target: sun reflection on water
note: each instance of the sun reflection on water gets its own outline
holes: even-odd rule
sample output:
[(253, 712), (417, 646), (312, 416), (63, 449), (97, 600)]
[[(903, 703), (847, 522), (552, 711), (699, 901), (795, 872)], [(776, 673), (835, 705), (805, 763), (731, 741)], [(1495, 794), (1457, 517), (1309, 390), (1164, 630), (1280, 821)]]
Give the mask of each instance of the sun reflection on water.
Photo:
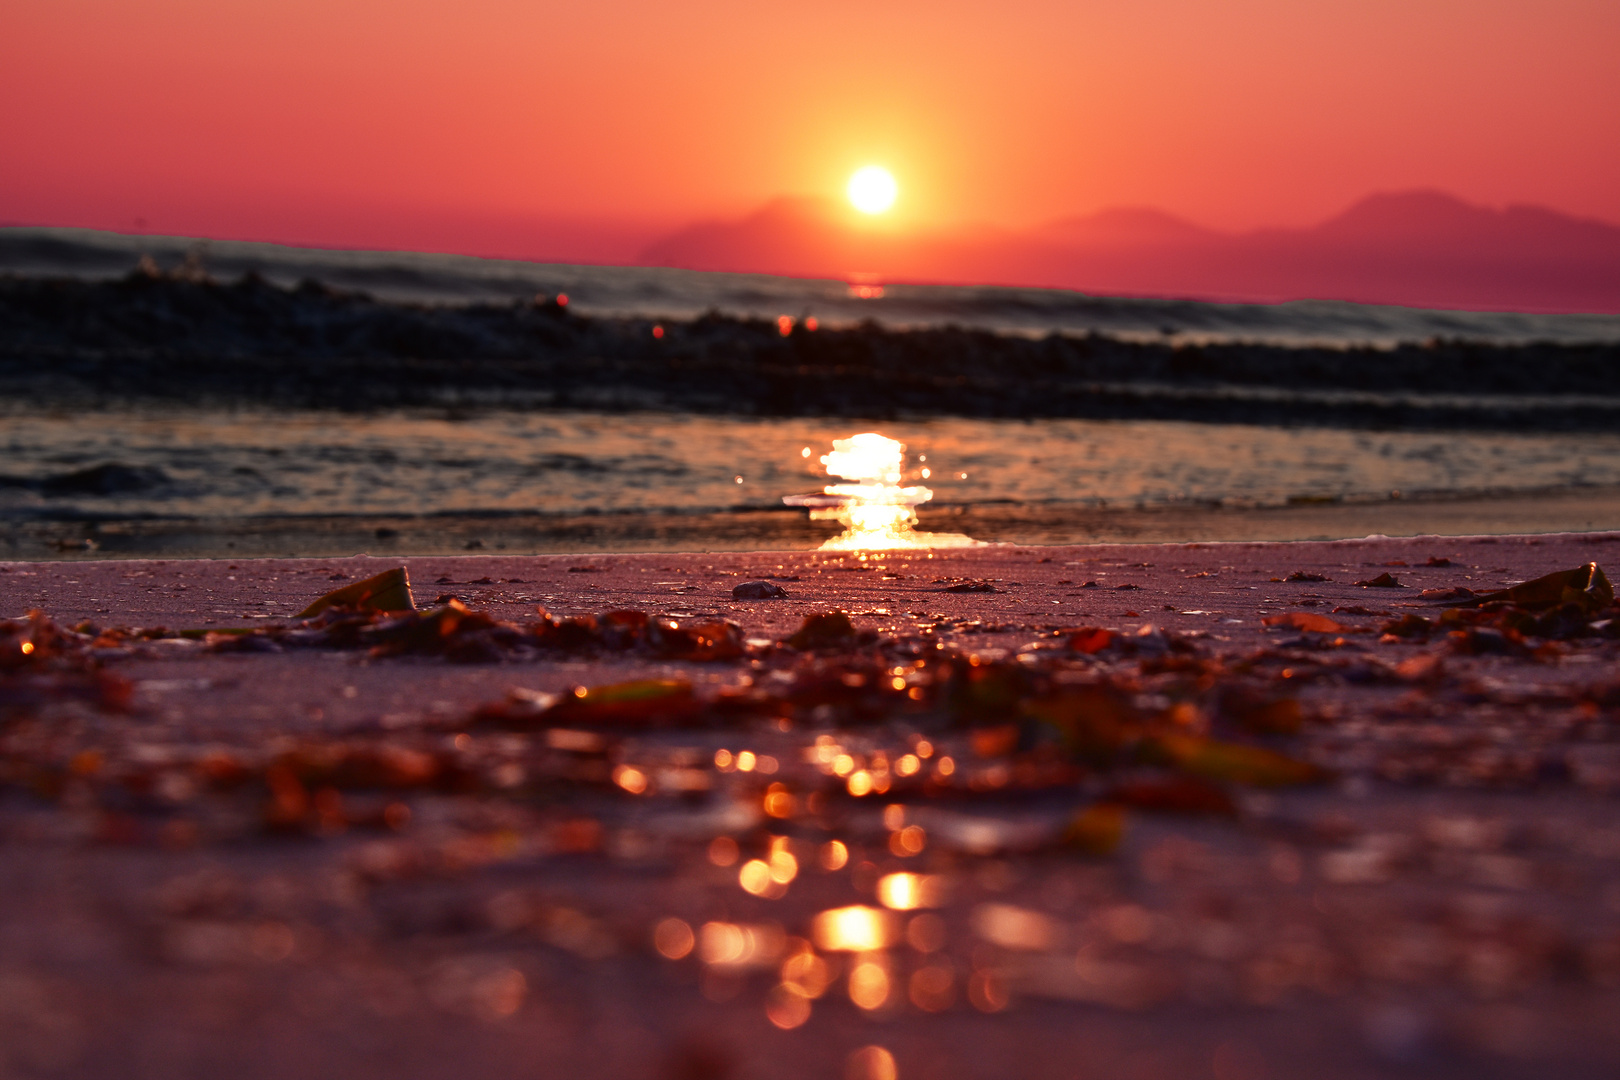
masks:
[[(837, 520), (845, 531), (823, 543), (822, 550), (855, 551), (977, 546), (981, 543), (961, 534), (920, 532), (915, 529), (918, 520), (915, 508), (933, 498), (933, 491), (920, 485), (904, 486), (905, 445), (878, 433), (868, 432), (833, 441), (833, 451), (818, 458), (830, 476), (851, 482), (828, 484), (821, 493), (783, 497), (784, 504), (809, 508), (813, 520)], [(919, 475), (927, 477), (930, 471), (924, 468)]]

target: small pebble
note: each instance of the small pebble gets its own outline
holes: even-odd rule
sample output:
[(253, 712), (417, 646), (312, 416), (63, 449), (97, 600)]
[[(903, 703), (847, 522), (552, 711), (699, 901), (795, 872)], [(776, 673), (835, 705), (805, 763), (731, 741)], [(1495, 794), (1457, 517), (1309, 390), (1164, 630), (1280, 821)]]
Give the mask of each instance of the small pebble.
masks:
[(770, 582), (762, 580), (754, 580), (741, 583), (735, 586), (732, 591), (733, 599), (743, 600), (748, 599), (762, 599), (785, 598), (789, 595), (786, 590), (779, 586)]

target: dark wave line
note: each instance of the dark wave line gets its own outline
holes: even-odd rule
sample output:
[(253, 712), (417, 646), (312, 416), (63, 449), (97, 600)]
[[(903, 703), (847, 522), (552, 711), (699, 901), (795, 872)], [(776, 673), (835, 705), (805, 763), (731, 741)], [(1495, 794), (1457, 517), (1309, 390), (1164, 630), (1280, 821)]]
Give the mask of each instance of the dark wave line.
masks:
[(250, 275), (235, 283), (146, 272), (106, 282), (0, 276), (0, 394), (16, 401), (93, 408), (113, 403), (151, 401), (369, 411), (404, 407), (515, 408), (831, 417), (1119, 418), (1383, 428), (1462, 428), (1508, 430), (1613, 430), (1620, 419), (1620, 344), (1501, 344), (1443, 339), (1387, 348), (1144, 341), (1100, 334), (1028, 336), (961, 328), (890, 329), (873, 324), (782, 334), (776, 322), (713, 314), (683, 321), (578, 316), (554, 301), (441, 305), (388, 302), (310, 282), (286, 289)]

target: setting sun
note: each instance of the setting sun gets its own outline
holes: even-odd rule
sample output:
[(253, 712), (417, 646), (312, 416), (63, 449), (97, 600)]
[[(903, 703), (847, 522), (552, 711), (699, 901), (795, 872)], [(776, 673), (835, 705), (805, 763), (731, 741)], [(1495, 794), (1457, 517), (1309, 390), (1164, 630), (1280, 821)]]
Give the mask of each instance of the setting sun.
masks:
[(898, 187), (894, 177), (884, 168), (877, 166), (866, 166), (855, 172), (850, 179), (847, 189), (848, 198), (857, 210), (869, 214), (880, 214), (891, 208), (896, 199)]

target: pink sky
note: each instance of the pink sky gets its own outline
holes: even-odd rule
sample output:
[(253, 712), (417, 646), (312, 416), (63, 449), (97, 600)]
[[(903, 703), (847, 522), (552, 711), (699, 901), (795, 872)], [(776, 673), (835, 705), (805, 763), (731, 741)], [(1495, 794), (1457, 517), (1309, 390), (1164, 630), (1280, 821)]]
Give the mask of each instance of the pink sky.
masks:
[(1620, 5), (1610, 0), (1095, 0), (822, 0), (815, 4), (750, 0), (574, 0), (6, 0), (0, 12), (0, 221), (134, 229), (235, 237), (492, 252), (552, 220), (652, 231), (703, 216), (738, 216), (781, 194), (836, 194), (853, 168), (872, 161), (890, 166), (903, 188), (894, 227), (981, 222), (1017, 228), (1114, 205), (1155, 206), (1222, 229), (1314, 223), (1372, 191), (1435, 187), (1490, 206), (1523, 201), (1620, 222)]

